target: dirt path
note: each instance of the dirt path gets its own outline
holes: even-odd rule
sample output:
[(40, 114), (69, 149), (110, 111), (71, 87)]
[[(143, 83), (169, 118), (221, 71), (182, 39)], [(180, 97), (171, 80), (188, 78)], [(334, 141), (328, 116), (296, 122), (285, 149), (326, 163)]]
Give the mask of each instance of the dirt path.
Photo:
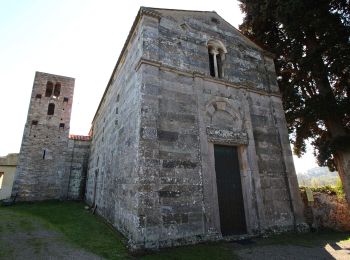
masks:
[(241, 246), (235, 246), (234, 253), (238, 255), (240, 259), (247, 260), (253, 260), (260, 259), (258, 260), (289, 259), (296, 259), (301, 260), (318, 259), (316, 260), (325, 259), (331, 259), (350, 260), (350, 242), (341, 242), (339, 243), (327, 243), (323, 246), (306, 247), (302, 246), (290, 245), (276, 245), (254, 246), (249, 247)]
[(0, 259), (15, 259), (13, 260), (45, 259), (56, 260), (61, 259), (76, 259), (97, 260), (102, 258), (79, 248), (75, 247), (64, 241), (61, 235), (47, 228), (37, 218), (29, 218), (12, 213), (1, 212), (0, 221)]

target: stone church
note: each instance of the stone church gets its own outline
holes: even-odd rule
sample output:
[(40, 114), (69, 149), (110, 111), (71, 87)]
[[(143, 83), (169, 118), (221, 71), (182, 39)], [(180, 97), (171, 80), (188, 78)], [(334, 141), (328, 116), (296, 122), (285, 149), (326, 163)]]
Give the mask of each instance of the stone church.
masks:
[(68, 199), (84, 199), (101, 216), (127, 237), (131, 248), (157, 248), (225, 238), (234, 238), (270, 232), (296, 229), (303, 225), (302, 208), (280, 93), (278, 88), (272, 54), (265, 51), (244, 36), (215, 12), (161, 9), (141, 7), (137, 15), (94, 117), (89, 136), (69, 135), (70, 114), (73, 100), (74, 78), (36, 72), (32, 95), (12, 194), (19, 200)]

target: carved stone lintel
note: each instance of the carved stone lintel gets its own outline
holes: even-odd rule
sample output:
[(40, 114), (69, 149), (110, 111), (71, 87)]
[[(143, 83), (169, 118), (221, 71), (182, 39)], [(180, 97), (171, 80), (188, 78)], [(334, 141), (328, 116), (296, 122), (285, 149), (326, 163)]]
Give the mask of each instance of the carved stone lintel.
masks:
[(208, 141), (219, 144), (226, 144), (243, 145), (247, 145), (248, 143), (248, 136), (246, 132), (242, 131), (235, 131), (223, 129), (219, 129), (211, 127), (207, 127), (206, 130)]

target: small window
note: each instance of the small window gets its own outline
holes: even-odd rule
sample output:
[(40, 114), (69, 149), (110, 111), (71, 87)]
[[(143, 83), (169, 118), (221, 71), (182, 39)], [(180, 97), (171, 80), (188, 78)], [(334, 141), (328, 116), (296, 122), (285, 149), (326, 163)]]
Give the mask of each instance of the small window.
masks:
[(55, 85), (54, 92), (54, 96), (57, 97), (60, 95), (61, 85), (58, 81)]
[(53, 83), (50, 81), (48, 81), (46, 85), (46, 88), (45, 97), (50, 97), (52, 95), (53, 89)]
[(46, 150), (44, 148), (43, 152), (42, 159), (45, 159), (46, 155)]
[(32, 126), (37, 126), (38, 125), (38, 121), (37, 120), (33, 120), (32, 122)]
[(119, 102), (120, 97), (119, 93), (117, 96), (117, 102)]
[(36, 97), (36, 99), (41, 99), (42, 95), (41, 94), (37, 94)]
[(0, 188), (1, 190), (2, 186), (4, 176), (4, 172), (0, 172)]
[(59, 125), (59, 129), (64, 129), (65, 125), (64, 123), (60, 123)]
[(213, 17), (211, 18), (211, 22), (212, 22), (216, 24), (220, 24), (220, 22), (217, 18)]
[(180, 25), (180, 26), (182, 30), (188, 30), (189, 28), (187, 24), (184, 23)]
[(54, 115), (55, 105), (56, 104), (50, 103), (48, 106), (48, 110), (47, 115)]
[(227, 53), (227, 50), (223, 44), (223, 43), (217, 40), (210, 40), (209, 39), (207, 47), (208, 45), (209, 65), (209, 70), (210, 76), (219, 78), (223, 78), (223, 62), (225, 58), (225, 54)]
[(116, 112), (114, 113), (118, 114), (119, 110), (118, 112), (118, 107), (116, 107)]
[(68, 97), (64, 97), (64, 98), (63, 102), (67, 102), (68, 104), (68, 99), (69, 101)]

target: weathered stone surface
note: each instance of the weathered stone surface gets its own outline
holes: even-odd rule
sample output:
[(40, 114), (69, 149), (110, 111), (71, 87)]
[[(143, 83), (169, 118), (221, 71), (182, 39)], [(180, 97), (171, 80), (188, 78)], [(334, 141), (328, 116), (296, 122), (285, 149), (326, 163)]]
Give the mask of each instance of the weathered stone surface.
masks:
[(349, 206), (345, 198), (342, 198), (331, 192), (313, 192), (314, 202), (310, 203), (307, 199), (305, 190), (301, 191), (304, 205), (304, 213), (308, 224), (313, 228), (323, 228), (336, 230), (341, 231), (350, 231), (350, 211)]
[[(36, 72), (31, 97), (27, 119), (24, 130), (21, 148), (12, 193), (13, 195), (18, 194), (18, 200), (66, 199), (69, 179), (70, 166), (67, 163), (71, 154), (68, 148), (68, 139), (71, 109), (73, 100), (74, 84), (74, 79), (40, 72)], [(53, 115), (48, 115), (48, 104), (54, 104), (54, 108)], [(52, 88), (51, 93), (47, 93), (47, 86), (48, 82), (52, 82)], [(56, 84), (60, 84), (60, 89), (59, 93), (55, 93)]]
[[(273, 60), (267, 53), (246, 38), (214, 12), (202, 12), (141, 8), (94, 117), (91, 130), (92, 142), (68, 141), (68, 132), (54, 135), (60, 139), (50, 142), (49, 156), (55, 164), (50, 168), (36, 154), (46, 139), (30, 140), (30, 127), (26, 125), (21, 154), (30, 154), (29, 158), (22, 157), (18, 185), (21, 196), (29, 200), (61, 197), (78, 198), (83, 190), (86, 168), (87, 174), (85, 197), (87, 202), (95, 208), (97, 212), (127, 237), (132, 249), (174, 246), (222, 238), (216, 179), (214, 149), (215, 144), (237, 147), (247, 234), (252, 235), (267, 231), (288, 230), (296, 227), (303, 222), (301, 201), (297, 188), (296, 179), (281, 100), (277, 86)], [(218, 52), (223, 63), (210, 64), (208, 55), (214, 51)], [(33, 164), (50, 174), (45, 175), (29, 168)], [(214, 43), (221, 44), (221, 49), (214, 49)], [(33, 120), (31, 109), (27, 121)], [(31, 175), (22, 174), (27, 167)], [(211, 76), (210, 69), (212, 64), (215, 76)], [(42, 111), (37, 107), (30, 105), (36, 111)]]
[(11, 197), (12, 188), (15, 174), (16, 168), (18, 161), (18, 154), (14, 153), (11, 153), (6, 156), (2, 157), (0, 157), (0, 200), (7, 199)]

